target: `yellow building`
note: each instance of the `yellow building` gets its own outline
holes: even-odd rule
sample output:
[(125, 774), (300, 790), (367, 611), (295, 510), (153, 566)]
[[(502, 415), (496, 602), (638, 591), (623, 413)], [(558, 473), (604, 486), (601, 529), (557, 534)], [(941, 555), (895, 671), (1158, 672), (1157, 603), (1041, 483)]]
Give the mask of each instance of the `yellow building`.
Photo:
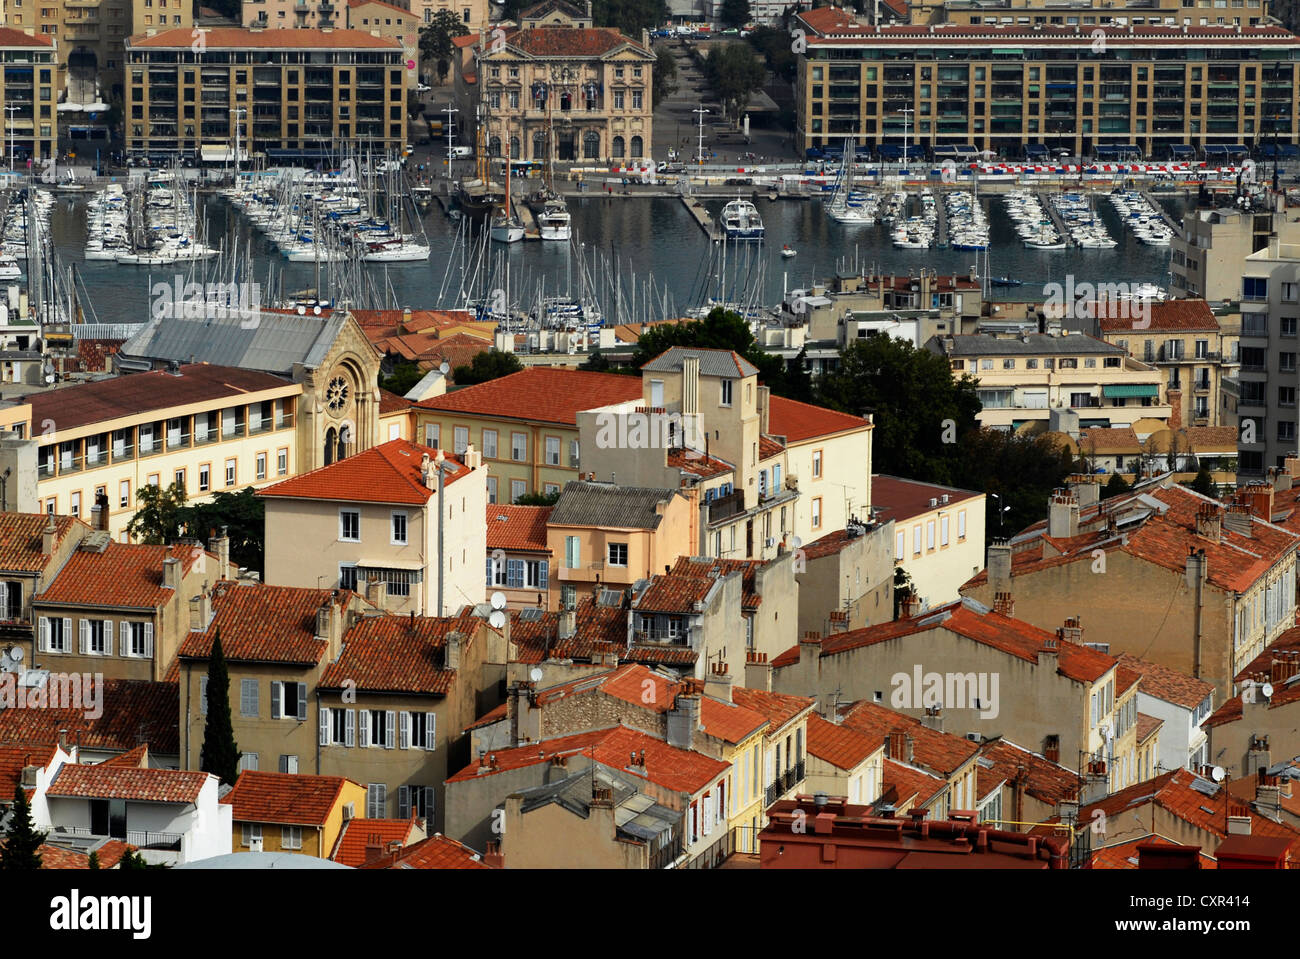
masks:
[(233, 788), (219, 802), (232, 807), (232, 852), (289, 852), (321, 858), (329, 858), (346, 823), (362, 815), (367, 792), (361, 785), (343, 777), (288, 774), (247, 770), (241, 773)]
[(51, 32), (33, 35), (23, 31), (32, 29), (11, 20), (16, 29), (0, 27), (0, 58), (4, 59), (0, 73), (0, 101), (7, 108), (0, 117), (0, 147), (6, 160), (14, 160), (3, 165), (23, 173), (26, 169), (25, 159), (55, 157), (58, 151), (56, 105), (59, 87), (58, 45)]

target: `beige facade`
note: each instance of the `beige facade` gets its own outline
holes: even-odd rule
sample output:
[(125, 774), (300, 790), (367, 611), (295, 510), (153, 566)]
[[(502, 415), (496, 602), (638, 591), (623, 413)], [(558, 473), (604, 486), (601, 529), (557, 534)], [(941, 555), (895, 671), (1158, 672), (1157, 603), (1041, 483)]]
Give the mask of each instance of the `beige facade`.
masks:
[[(232, 817), (232, 853), (259, 851), (266, 853), (285, 852), (328, 860), (346, 822), (351, 819), (350, 810), (361, 810), (367, 796), (364, 787), (345, 778), (339, 785), (338, 791), (320, 822), (304, 823), (296, 816), (272, 818), (268, 815), (262, 818), (242, 818), (237, 814)], [(277, 803), (269, 803), (283, 809), (285, 800), (294, 795), (293, 783), (283, 787), (285, 796)], [(223, 802), (240, 808), (242, 801), (230, 802), (232, 794), (228, 793)], [(277, 785), (273, 780), (268, 787), (273, 791)], [(249, 817), (258, 813), (243, 812)]]
[[(55, 109), (60, 90), (60, 65), (57, 61), (64, 48), (55, 40), (56, 30), (43, 31), (41, 35), (28, 35), (35, 32), (31, 25), (26, 25), (9, 16), (0, 20), (0, 56), (4, 59), (0, 72), (0, 99), (6, 107), (15, 107), (13, 111), (6, 110), (0, 118), (3, 157), (9, 162), (11, 149), (15, 155), (12, 163), (6, 162), (4, 166), (23, 173), (26, 169), (25, 159), (55, 157), (58, 153), (58, 133)], [(35, 19), (37, 10), (26, 11), (27, 17)], [(62, 12), (63, 7), (59, 5), (49, 9)]]
[(1294, 456), (1300, 443), (1297, 431), (1296, 395), (1297, 375), (1296, 319), (1300, 316), (1300, 243), (1283, 243), (1271, 235), (1266, 246), (1248, 255), (1241, 264), (1241, 373), (1236, 387), (1238, 420), (1241, 426), (1239, 472), (1256, 479), (1272, 467), (1285, 468), (1287, 456)]
[(1031, 0), (1013, 9), (1010, 3), (985, 3), (978, 0), (922, 0), (909, 6), (910, 22), (915, 24), (946, 23), (974, 25), (998, 23), (1024, 25), (1091, 25), (1130, 21), (1135, 24), (1203, 25), (1208, 21), (1215, 24), (1254, 25), (1269, 12), (1268, 0), (1246, 0), (1243, 7), (1235, 7), (1230, 14), (1218, 12), (1225, 8), (1216, 8), (1211, 0), (1076, 0), (1065, 7), (1041, 0)]
[(807, 545), (795, 554), (798, 585), (798, 625), (795, 637), (811, 632), (829, 634), (837, 629), (852, 630), (887, 621), (893, 618), (894, 521), (890, 520), (868, 528), (859, 526), (828, 535)]
[(551, 802), (523, 813), (523, 795), (513, 794), (505, 799), (501, 852), (508, 868), (535, 869), (573, 868), (586, 869), (644, 869), (649, 867), (650, 851), (648, 845), (630, 842), (618, 836), (613, 802), (606, 798), (593, 798), (585, 816), (576, 814), (558, 802)]
[(913, 595), (924, 607), (935, 606), (957, 599), (960, 587), (983, 567), (987, 505), (985, 494), (879, 475), (876, 484), (881, 517), (893, 521), (893, 562), (911, 577)]
[(241, 21), (245, 28), (275, 29), (280, 28), (317, 29), (347, 27), (348, 0), (322, 0), (318, 2), (306, 0), (242, 0)]
[[(1266, 209), (1245, 211), (1229, 207), (1192, 209), (1182, 219), (1182, 232), (1171, 239), (1171, 295), (1177, 297), (1201, 297), (1212, 304), (1239, 303), (1242, 293), (1240, 281), (1246, 256), (1268, 247), (1270, 235), (1275, 233), (1282, 244), (1300, 243), (1300, 221), (1286, 216), (1285, 212)], [(1261, 164), (1260, 175), (1265, 172)]]
[(236, 123), (239, 129), (241, 155), (270, 149), (319, 150), (323, 143), (334, 144), (341, 154), (344, 142), (359, 142), (376, 151), (395, 151), (405, 143), (407, 81), (400, 42), (353, 30), (254, 30), (230, 28), (204, 28), (201, 48), (196, 53), (190, 29), (128, 38), (126, 46), (126, 148), (133, 153), (183, 153), (224, 158), (235, 149)]

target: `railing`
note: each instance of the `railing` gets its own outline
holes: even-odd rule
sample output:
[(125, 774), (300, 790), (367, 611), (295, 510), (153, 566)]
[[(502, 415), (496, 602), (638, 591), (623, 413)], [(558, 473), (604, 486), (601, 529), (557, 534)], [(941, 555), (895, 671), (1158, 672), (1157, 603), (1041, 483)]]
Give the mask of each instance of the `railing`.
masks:
[(180, 850), (182, 841), (182, 835), (164, 832), (138, 831), (128, 830), (126, 834), (126, 842), (140, 849), (157, 849)]
[(736, 849), (736, 831), (732, 829), (726, 829), (721, 837), (683, 866), (687, 869), (713, 869), (721, 865)]
[(676, 836), (667, 844), (657, 851), (652, 852), (649, 859), (649, 869), (665, 869), (679, 858), (683, 850), (683, 844), (680, 836)]
[(737, 491), (711, 501), (708, 505), (708, 523), (712, 524), (740, 514), (745, 511), (743, 491)]
[(187, 431), (177, 434), (169, 433), (167, 439), (167, 449), (171, 450), (176, 449), (187, 448), (190, 444), (190, 435)]
[(634, 642), (670, 643), (689, 648), (689, 629), (673, 633), (667, 630), (652, 629), (648, 630), (642, 629), (636, 629), (633, 633)]

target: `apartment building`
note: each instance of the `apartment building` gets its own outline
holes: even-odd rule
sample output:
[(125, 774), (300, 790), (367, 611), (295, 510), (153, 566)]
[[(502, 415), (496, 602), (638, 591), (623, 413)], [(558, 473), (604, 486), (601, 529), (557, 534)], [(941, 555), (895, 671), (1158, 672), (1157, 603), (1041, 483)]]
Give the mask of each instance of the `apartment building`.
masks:
[(593, 28), (590, 9), (579, 11), (568, 3), (553, 0), (520, 12), (519, 27), (480, 37), (453, 65), (456, 98), (463, 118), (478, 116), (483, 142), (490, 155), (556, 161), (643, 159), (653, 157), (652, 77), (655, 59), (645, 30), (640, 38), (626, 37), (614, 28)]
[[(58, 132), (55, 108), (59, 93), (59, 45), (51, 30), (37, 33), (18, 19), (9, 16), (0, 22), (9, 24), (0, 28), (0, 100), (8, 107), (0, 118), (1, 147), (6, 158), (13, 152), (11, 167), (19, 172), (27, 169), (24, 160), (58, 156)], [(62, 10), (61, 4), (52, 9)]]
[(848, 136), (869, 150), (905, 137), (916, 146), (967, 145), (1011, 156), (1021, 156), (1027, 143), (1093, 156), (1099, 146), (1130, 145), (1144, 155), (1170, 155), (1171, 149), (1295, 138), (1296, 93), (1293, 60), (1300, 40), (1280, 26), (1260, 23), (1210, 24), (1205, 16), (1149, 17), (1142, 26), (1111, 10), (1067, 23), (1067, 10), (1008, 10), (1007, 18), (982, 15), (980, 24), (860, 26), (846, 11), (826, 7), (797, 15), (807, 35), (798, 63), (796, 143), (803, 148), (819, 147)]
[(166, 487), (179, 482), (190, 500), (207, 500), (215, 491), (264, 486), (297, 471), (297, 406), (303, 387), (275, 376), (219, 366), (192, 364), (161, 371), (71, 385), (26, 396), (31, 418), (24, 423), (23, 440), (0, 447), (0, 460), (19, 473), (24, 448), (34, 448), (36, 458), (34, 498), (22, 483), (17, 484), (17, 509), (83, 518), (125, 540), (127, 525), (137, 509), (137, 492), (146, 485)]
[(1165, 394), (1171, 408), (1170, 423), (1175, 426), (1213, 427), (1235, 425), (1235, 415), (1226, 409), (1221, 393), (1222, 381), (1236, 374), (1240, 365), (1238, 331), (1235, 324), (1225, 326), (1204, 299), (1178, 299), (1149, 304), (1141, 318), (1130, 315), (1133, 311), (1108, 304), (1098, 311), (1100, 339), (1129, 351), (1130, 355), (1167, 372)]
[(885, 741), (826, 719), (813, 712), (807, 719), (807, 791), (846, 796), (852, 804), (874, 804), (883, 791), (883, 772), (885, 752)]
[(1268, 14), (1268, 0), (1246, 0), (1241, 7), (1234, 7), (1232, 15), (1217, 12), (1225, 9), (1214, 5), (1213, 0), (1066, 0), (1062, 2), (1031, 0), (1014, 7), (1009, 0), (919, 0), (908, 7), (913, 24), (946, 23), (976, 25), (997, 23), (1027, 25), (1086, 25), (1132, 22), (1135, 26), (1164, 24), (1169, 25), (1255, 25)]
[(1142, 679), (1138, 694), (1139, 716), (1148, 716), (1160, 723), (1159, 746), (1154, 757), (1154, 767), (1148, 766), (1150, 776), (1177, 768), (1198, 769), (1210, 763), (1209, 739), (1201, 724), (1212, 713), (1215, 689), (1212, 684), (1128, 653), (1121, 653), (1118, 658), (1123, 668), (1139, 673)]
[(828, 634), (839, 628), (850, 630), (890, 620), (893, 616), (895, 527), (893, 519), (869, 524), (850, 522), (844, 529), (829, 533), (795, 552), (799, 615), (796, 637), (812, 631)]
[(536, 366), (504, 377), (419, 401), (412, 407), (417, 440), (432, 448), (446, 447), (457, 456), (472, 443), (480, 450), (487, 470), (488, 503), (512, 503), (527, 493), (557, 494), (568, 482), (579, 479), (579, 448), (578, 411), (640, 396), (642, 385), (635, 377)]
[(321, 0), (317, 2), (306, 0), (242, 0), (240, 19), (243, 27), (267, 29), (290, 28), (317, 30), (348, 28), (348, 0)]
[(1155, 365), (1131, 357), (1128, 350), (1085, 334), (1069, 331), (1026, 333), (1014, 338), (983, 333), (931, 339), (925, 347), (949, 360), (955, 377), (966, 374), (979, 378), (978, 395), (983, 407), (977, 418), (982, 426), (1013, 431), (1030, 422), (1052, 423), (1061, 411), (1076, 413), (1079, 428), (1128, 426), (1140, 419), (1168, 420), (1172, 409), (1166, 395), (1168, 379)]
[(986, 494), (884, 475), (876, 475), (874, 485), (879, 520), (893, 523), (893, 562), (911, 575), (912, 596), (924, 609), (956, 600), (960, 586), (983, 567), (987, 507)]
[(231, 790), (220, 799), (222, 806), (229, 810), (232, 828), (229, 852), (286, 852), (322, 858), (329, 857), (348, 821), (356, 815), (365, 797), (364, 789), (357, 783), (339, 776), (293, 775), (255, 770), (243, 770)]
[(30, 653), (33, 636), (33, 597), (45, 589), (54, 575), (60, 570), (90, 530), (86, 524), (74, 518), (4, 511), (0, 515), (0, 643), (19, 642)]
[(1300, 220), (1286, 216), (1285, 209), (1262, 208), (1245, 210), (1235, 207), (1211, 207), (1199, 206), (1183, 216), (1180, 231), (1171, 238), (1171, 296), (1179, 298), (1203, 298), (1211, 304), (1239, 305), (1241, 294), (1239, 281), (1246, 257), (1267, 247), (1274, 233), (1282, 244), (1300, 243)]
[(483, 558), (485, 554), (485, 476), (477, 452), (469, 446), (459, 460), (399, 438), (261, 491), (266, 507), (266, 582), (301, 587), (335, 584), (341, 589), (364, 593), (379, 608), (402, 614), (440, 615), (484, 601)]
[(1300, 244), (1283, 243), (1271, 236), (1266, 246), (1244, 257), (1241, 274), (1241, 372), (1235, 384), (1237, 417), (1240, 427), (1238, 472), (1248, 477), (1261, 477), (1271, 467), (1285, 467), (1287, 456), (1295, 456), (1300, 444), (1297, 434), (1296, 390), (1300, 383), (1297, 373), (1297, 323), (1300, 316)]
[(486, 587), (489, 593), (502, 592), (512, 610), (529, 606), (550, 609), (549, 590), (550, 573), (556, 562), (548, 542), (548, 523), (552, 507), (520, 506), (488, 503), (486, 514)]
[[(447, 10), (455, 14), (470, 32), (477, 32), (488, 24), (489, 9), (487, 0), (397, 0), (393, 4), (380, 0), (288, 0), (242, 0), (241, 23), (246, 28), (260, 27), (264, 29), (285, 28), (311, 29), (344, 28), (368, 32), (377, 29), (385, 36), (384, 28), (399, 27), (414, 34), (418, 32), (419, 26), (430, 22), (439, 10)], [(411, 46), (418, 48), (418, 37), (414, 37)], [(375, 17), (390, 22), (375, 22)]]
[(979, 794), (978, 821), (1020, 832), (1030, 832), (1029, 824), (1039, 822), (1059, 812), (1064, 803), (1077, 802), (1085, 780), (1076, 770), (1077, 766), (1050, 760), (1007, 739), (999, 737), (982, 743), (979, 750), (977, 785)]
[(241, 152), (283, 151), (272, 156), (319, 155), (323, 143), (340, 152), (348, 142), (379, 151), (397, 151), (405, 143), (407, 82), (401, 42), (355, 30), (261, 30), (218, 27), (203, 30), (201, 50), (189, 29), (134, 36), (126, 41), (126, 95), (125, 140), (128, 153), (224, 159), (234, 151), (237, 126)]

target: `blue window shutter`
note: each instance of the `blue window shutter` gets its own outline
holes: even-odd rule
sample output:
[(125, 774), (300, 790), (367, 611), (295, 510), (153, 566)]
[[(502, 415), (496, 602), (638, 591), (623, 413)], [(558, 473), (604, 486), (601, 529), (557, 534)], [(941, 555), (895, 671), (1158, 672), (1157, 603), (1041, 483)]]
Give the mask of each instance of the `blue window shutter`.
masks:
[(493, 561), (490, 556), (486, 558), (486, 585), (490, 587), (493, 585)]
[(539, 588), (545, 589), (548, 588), (549, 562), (544, 560), (539, 562)]
[(507, 586), (514, 588), (522, 588), (524, 584), (524, 560), (507, 559)]

